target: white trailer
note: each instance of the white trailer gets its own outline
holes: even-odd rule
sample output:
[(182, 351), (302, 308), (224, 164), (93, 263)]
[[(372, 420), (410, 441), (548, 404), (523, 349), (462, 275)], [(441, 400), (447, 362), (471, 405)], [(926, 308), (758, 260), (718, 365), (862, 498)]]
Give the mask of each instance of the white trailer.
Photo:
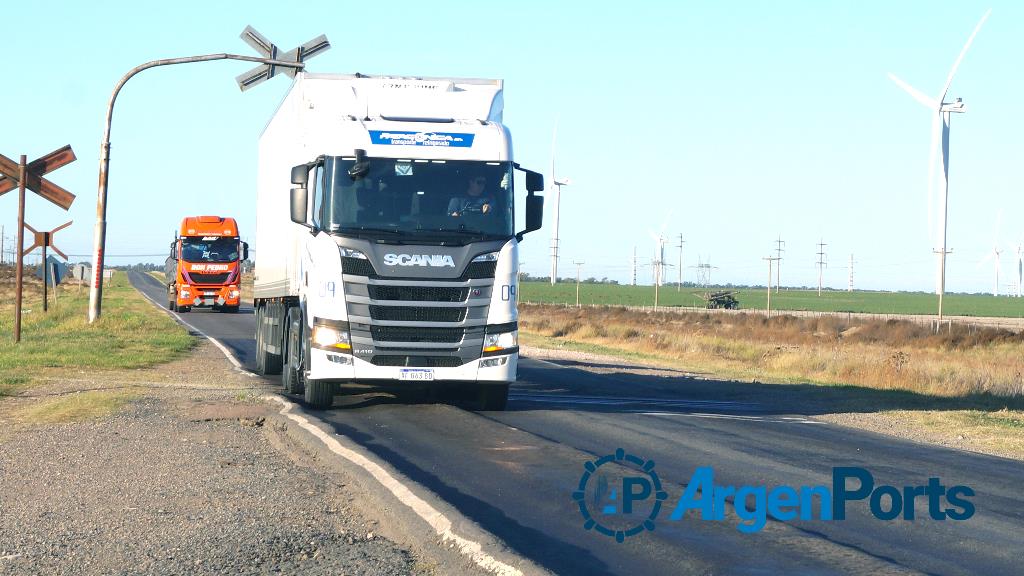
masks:
[[(281, 374), (283, 387), (291, 393), (303, 393), (308, 404), (316, 408), (330, 407), (339, 384), (351, 383), (390, 387), (454, 384), (476, 388), (483, 410), (504, 410), (510, 385), (516, 378), (518, 354), (517, 316), (518, 246), (524, 234), (541, 227), (543, 177), (513, 163), (510, 133), (502, 124), (502, 84), (501, 80), (388, 77), (300, 73), (259, 139), (254, 306), (256, 313), (257, 370), (264, 374)], [(515, 232), (515, 171), (525, 172), (525, 226)]]

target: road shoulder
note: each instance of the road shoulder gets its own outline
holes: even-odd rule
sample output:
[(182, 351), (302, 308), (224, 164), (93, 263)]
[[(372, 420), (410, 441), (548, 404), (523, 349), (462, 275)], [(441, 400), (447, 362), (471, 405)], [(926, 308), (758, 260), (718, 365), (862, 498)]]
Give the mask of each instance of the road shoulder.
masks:
[[(6, 432), (1, 441), (0, 493), (4, 494), (4, 513), (0, 518), (0, 573), (217, 573), (392, 574), (437, 573), (437, 563), (381, 536), (386, 517), (363, 515), (343, 473), (329, 471), (294, 446), (262, 397), (271, 387), (234, 370), (216, 347), (204, 341), (185, 359), (152, 368), (46, 379), (21, 396), (2, 399), (0, 413)], [(108, 414), (54, 422), (27, 419), (26, 410), (55, 400), (112, 391), (131, 395), (128, 401)]]

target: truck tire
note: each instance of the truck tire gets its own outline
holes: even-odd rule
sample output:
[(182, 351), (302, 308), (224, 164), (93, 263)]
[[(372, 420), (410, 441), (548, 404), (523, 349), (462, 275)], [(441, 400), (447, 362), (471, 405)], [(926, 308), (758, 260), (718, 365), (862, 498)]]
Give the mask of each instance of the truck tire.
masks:
[(168, 288), (169, 291), (168, 296), (168, 310), (173, 311), (175, 310), (176, 298), (177, 290), (172, 284)]
[[(284, 322), (283, 316), (284, 308), (280, 303), (270, 303), (260, 308), (257, 317), (257, 336), (256, 359), (257, 372), (262, 375), (276, 375), (281, 373), (282, 367), (282, 339), (279, 331)], [(277, 320), (276, 324), (272, 324), (269, 320)], [(271, 346), (277, 351), (272, 351)]]
[(237, 313), (239, 310), (240, 306), (236, 305), (234, 306), (224, 306), (220, 308), (220, 311), (226, 313)]
[(319, 379), (309, 379), (305, 381), (304, 397), (305, 403), (311, 408), (319, 410), (330, 408), (333, 403), (335, 390), (335, 386), (333, 382)]
[(481, 411), (502, 411), (506, 409), (508, 400), (509, 386), (508, 382), (501, 384), (490, 384), (480, 385), (479, 396)]
[(257, 306), (255, 310), (255, 317), (256, 323), (255, 336), (256, 352), (254, 361), (257, 374), (263, 375), (266, 374), (265, 369), (265, 355), (261, 353), (263, 346), (263, 317), (265, 306)]
[(300, 307), (292, 307), (288, 309), (285, 337), (285, 346), (283, 352), (283, 367), (281, 375), (281, 383), (285, 392), (291, 394), (303, 394), (304, 390), (303, 372), (302, 327), (302, 313)]

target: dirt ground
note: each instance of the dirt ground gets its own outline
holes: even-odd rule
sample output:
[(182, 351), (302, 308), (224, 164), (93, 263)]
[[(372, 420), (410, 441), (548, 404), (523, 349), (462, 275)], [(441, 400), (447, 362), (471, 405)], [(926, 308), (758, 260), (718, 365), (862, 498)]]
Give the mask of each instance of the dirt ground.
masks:
[[(435, 574), (437, 566), (381, 536), (388, 518), (371, 518), (353, 504), (357, 498), (345, 478), (322, 470), (291, 440), (260, 396), (274, 389), (233, 368), (213, 345), (203, 341), (188, 358), (153, 368), (95, 374), (78, 371), (49, 371), (36, 377), (39, 384), (0, 401), (0, 570), (0, 574), (210, 574), (300, 573), (305, 574)], [(41, 423), (39, 407), (56, 401), (99, 394), (126, 394), (129, 400), (109, 413), (79, 419), (72, 415)]]

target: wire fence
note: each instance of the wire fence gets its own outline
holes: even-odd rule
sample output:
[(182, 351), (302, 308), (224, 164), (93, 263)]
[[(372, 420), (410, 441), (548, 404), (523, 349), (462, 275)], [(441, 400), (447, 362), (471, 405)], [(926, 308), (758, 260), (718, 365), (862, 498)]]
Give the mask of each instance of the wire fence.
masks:
[[(954, 324), (964, 326), (971, 330), (982, 328), (999, 328), (1018, 333), (1024, 331), (1024, 318), (983, 317), (965, 316), (944, 316), (940, 325), (936, 316), (923, 315), (870, 313), (791, 310), (772, 310), (771, 317), (788, 316), (807, 318), (835, 318), (846, 319), (849, 323), (854, 320), (875, 321), (905, 321), (931, 327), (933, 331), (946, 330), (951, 331)], [(734, 315), (739, 314), (766, 315), (766, 310), (740, 309), (714, 309), (699, 307), (673, 306), (635, 306), (596, 304), (581, 304), (578, 308), (609, 309), (617, 309), (649, 313), (704, 314), (715, 314)], [(524, 304), (549, 305), (576, 309), (576, 304), (520, 301)]]

